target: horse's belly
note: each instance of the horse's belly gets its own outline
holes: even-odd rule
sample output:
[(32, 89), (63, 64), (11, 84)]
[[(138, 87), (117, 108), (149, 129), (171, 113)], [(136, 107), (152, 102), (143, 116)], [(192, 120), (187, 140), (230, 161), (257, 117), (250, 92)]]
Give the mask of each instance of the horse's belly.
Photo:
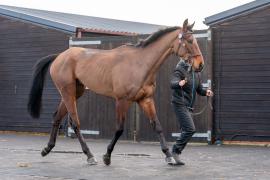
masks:
[(95, 93), (107, 96), (111, 96), (112, 92), (111, 77), (111, 73), (104, 66), (98, 65), (97, 64), (95, 60), (91, 61), (80, 62), (80, 64), (77, 64), (76, 68), (75, 73), (76, 78), (80, 80), (88, 89), (95, 92)]
[(112, 96), (112, 87), (111, 89), (110, 85), (96, 77), (97, 78), (93, 77), (91, 78), (78, 77), (82, 83), (86, 86), (86, 89), (88, 89), (98, 94), (108, 96)]

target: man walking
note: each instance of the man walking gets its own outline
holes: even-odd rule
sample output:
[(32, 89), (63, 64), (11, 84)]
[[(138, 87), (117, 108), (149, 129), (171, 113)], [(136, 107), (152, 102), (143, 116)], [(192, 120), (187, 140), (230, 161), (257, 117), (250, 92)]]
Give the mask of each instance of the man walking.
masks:
[(180, 137), (176, 141), (172, 148), (172, 155), (176, 161), (176, 165), (184, 165), (184, 163), (180, 160), (179, 156), (195, 132), (195, 128), (192, 116), (191, 114), (193, 110), (193, 106), (196, 98), (196, 93), (202, 96), (213, 96), (213, 92), (209, 89), (205, 90), (203, 88), (200, 80), (199, 73), (193, 70), (192, 66), (184, 61), (185, 60), (180, 60), (175, 69), (173, 75), (171, 82), (171, 87), (173, 91), (172, 96), (172, 103), (176, 116), (178, 122), (182, 131)]

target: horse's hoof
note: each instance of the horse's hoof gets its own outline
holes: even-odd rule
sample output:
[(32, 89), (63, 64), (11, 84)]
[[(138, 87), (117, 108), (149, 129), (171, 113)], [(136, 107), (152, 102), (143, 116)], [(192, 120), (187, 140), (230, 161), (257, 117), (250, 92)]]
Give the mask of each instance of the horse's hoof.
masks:
[(103, 156), (103, 160), (104, 164), (108, 166), (109, 165), (111, 164), (111, 156), (107, 154), (106, 154), (104, 155)]
[(168, 165), (176, 165), (176, 162), (174, 158), (172, 157), (166, 157), (165, 160)]
[(44, 148), (41, 152), (41, 156), (43, 157), (47, 155), (49, 152)]
[(97, 165), (97, 161), (95, 157), (94, 156), (92, 157), (87, 159), (88, 164), (91, 165)]

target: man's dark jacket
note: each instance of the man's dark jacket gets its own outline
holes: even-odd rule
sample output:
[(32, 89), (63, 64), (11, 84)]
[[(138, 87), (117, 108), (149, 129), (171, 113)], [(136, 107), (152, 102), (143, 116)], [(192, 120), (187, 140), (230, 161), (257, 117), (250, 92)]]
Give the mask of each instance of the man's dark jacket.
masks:
[[(171, 81), (171, 87), (173, 91), (172, 96), (172, 103), (179, 105), (187, 106), (188, 108), (192, 108), (195, 101), (196, 96), (196, 92), (202, 96), (206, 96), (206, 90), (203, 89), (200, 79), (199, 73), (192, 71), (194, 70), (189, 70), (189, 64), (186, 63), (182, 60), (181, 59), (174, 70), (173, 75)], [(187, 80), (186, 84), (182, 87), (180, 87), (179, 82), (180, 80), (184, 80), (185, 79)]]

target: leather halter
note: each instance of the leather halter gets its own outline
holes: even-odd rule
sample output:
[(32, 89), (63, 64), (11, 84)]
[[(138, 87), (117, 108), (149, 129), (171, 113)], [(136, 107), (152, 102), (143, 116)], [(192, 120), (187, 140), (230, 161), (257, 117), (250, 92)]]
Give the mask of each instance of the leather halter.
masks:
[[(186, 57), (179, 57), (181, 58), (185, 61), (191, 66), (189, 67), (192, 67), (194, 63), (194, 58), (198, 56), (202, 56), (202, 54), (201, 53), (197, 54), (194, 53), (193, 49), (189, 46), (188, 46), (185, 44), (187, 43), (183, 44), (184, 48), (185, 46), (188, 52), (187, 54), (189, 55)], [(178, 52), (184, 40), (186, 40), (187, 41), (184, 36), (187, 34), (192, 34), (192, 32), (188, 32), (186, 33), (179, 33), (178, 36), (179, 41), (179, 45), (177, 49), (176, 53)], [(203, 70), (198, 70), (200, 71), (204, 70), (202, 69)]]
[[(193, 49), (188, 47), (186, 47), (188, 51), (188, 55), (189, 54), (186, 59), (184, 58), (182, 59), (189, 63), (191, 67), (192, 66), (193, 66), (194, 61), (194, 57), (201, 56), (203, 55), (201, 53), (197, 54), (194, 54)], [(186, 33), (179, 33), (178, 37), (179, 41), (179, 45), (176, 52), (178, 52), (183, 42), (183, 40), (187, 40), (183, 37), (187, 34), (193, 34), (190, 32)], [(185, 43), (184, 46), (187, 46)]]

